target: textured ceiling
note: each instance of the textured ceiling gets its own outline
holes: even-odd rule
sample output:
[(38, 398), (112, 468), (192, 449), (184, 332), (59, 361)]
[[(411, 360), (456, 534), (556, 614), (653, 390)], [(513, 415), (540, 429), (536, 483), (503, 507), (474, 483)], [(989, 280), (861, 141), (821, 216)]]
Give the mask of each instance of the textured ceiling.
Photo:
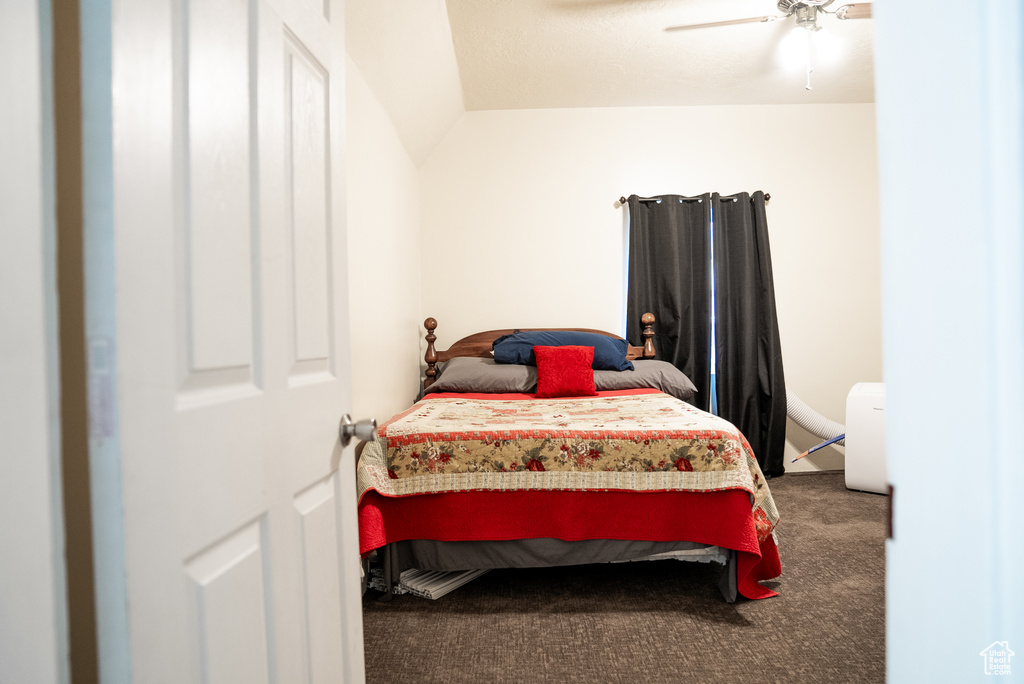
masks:
[(794, 16), (784, 21), (665, 32), (667, 26), (778, 14), (774, 0), (447, 0), (447, 8), (466, 110), (540, 108), (748, 104), (853, 103), (873, 102), (872, 19), (841, 21), (832, 16), (819, 17), (819, 24), (834, 42), (837, 53), (830, 59), (824, 53), (813, 56), (812, 90), (807, 92), (805, 62), (799, 58), (782, 59), (781, 41), (794, 29)]

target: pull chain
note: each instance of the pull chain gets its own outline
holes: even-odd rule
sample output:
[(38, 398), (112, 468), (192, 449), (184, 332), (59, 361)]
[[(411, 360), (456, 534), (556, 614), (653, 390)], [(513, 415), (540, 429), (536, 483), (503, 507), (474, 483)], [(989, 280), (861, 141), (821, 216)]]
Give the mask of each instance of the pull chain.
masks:
[(814, 88), (811, 83), (811, 75), (813, 71), (812, 60), (812, 32), (807, 29), (806, 34), (806, 81), (805, 90), (810, 91)]

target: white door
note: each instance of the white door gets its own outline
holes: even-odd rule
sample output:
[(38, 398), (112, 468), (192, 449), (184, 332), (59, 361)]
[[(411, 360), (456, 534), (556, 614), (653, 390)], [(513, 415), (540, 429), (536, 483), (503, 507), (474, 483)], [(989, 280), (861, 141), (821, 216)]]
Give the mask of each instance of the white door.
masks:
[(363, 680), (362, 642), (353, 453), (338, 446), (337, 423), (349, 405), (344, 162), (344, 32), (341, 0), (104, 0), (83, 5), (87, 317), (94, 515), (101, 674), (106, 682), (334, 682)]
[(50, 93), (51, 83), (49, 5), (47, 1), (0, 0), (0, 473), (0, 614), (0, 682), (39, 683), (68, 682), (67, 620), (61, 491), (55, 235), (54, 212), (53, 114)]

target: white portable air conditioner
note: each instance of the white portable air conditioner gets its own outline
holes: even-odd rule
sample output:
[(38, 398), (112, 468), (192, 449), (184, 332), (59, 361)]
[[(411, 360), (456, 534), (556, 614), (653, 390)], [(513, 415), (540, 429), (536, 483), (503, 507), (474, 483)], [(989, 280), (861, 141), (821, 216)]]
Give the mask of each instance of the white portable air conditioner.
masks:
[(888, 490), (886, 445), (885, 438), (885, 383), (857, 383), (848, 394), (846, 409), (845, 466), (845, 482), (848, 489), (859, 490), (887, 494)]

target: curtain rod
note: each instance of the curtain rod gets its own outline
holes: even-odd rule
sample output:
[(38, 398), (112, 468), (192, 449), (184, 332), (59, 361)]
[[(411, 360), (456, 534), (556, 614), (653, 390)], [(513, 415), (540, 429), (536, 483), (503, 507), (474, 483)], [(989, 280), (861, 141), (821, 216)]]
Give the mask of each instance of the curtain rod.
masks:
[[(656, 202), (660, 201), (660, 198), (652, 197), (648, 198), (638, 197), (638, 200), (642, 202)], [(681, 197), (681, 200), (686, 200), (693, 201), (702, 199), (699, 197)], [(624, 206), (627, 202), (627, 198), (622, 195), (619, 199), (619, 203)], [(765, 201), (766, 203), (770, 202), (771, 197), (769, 193), (764, 193)], [(727, 198), (730, 196), (722, 196)]]

